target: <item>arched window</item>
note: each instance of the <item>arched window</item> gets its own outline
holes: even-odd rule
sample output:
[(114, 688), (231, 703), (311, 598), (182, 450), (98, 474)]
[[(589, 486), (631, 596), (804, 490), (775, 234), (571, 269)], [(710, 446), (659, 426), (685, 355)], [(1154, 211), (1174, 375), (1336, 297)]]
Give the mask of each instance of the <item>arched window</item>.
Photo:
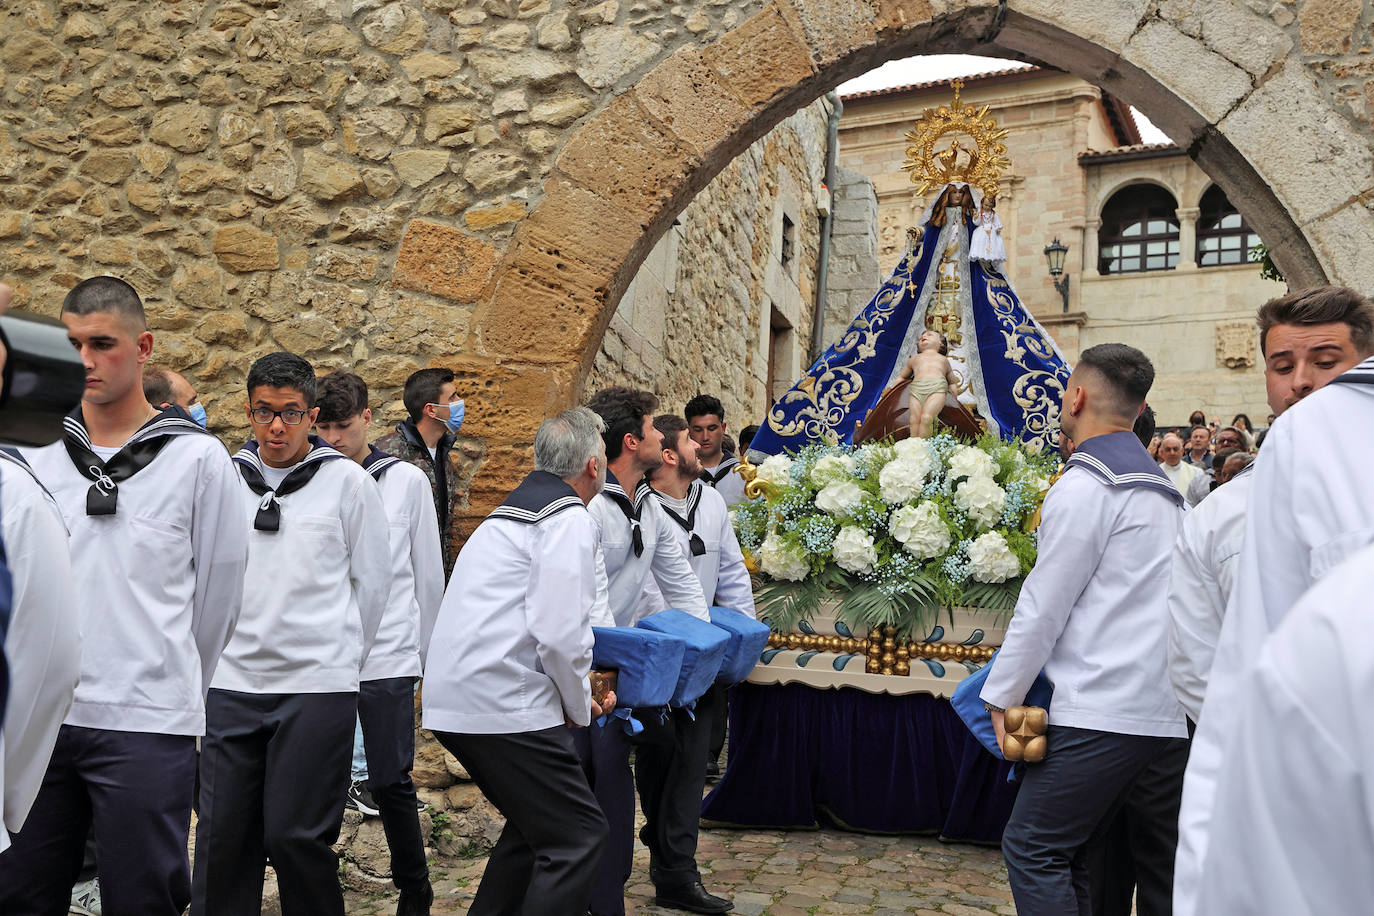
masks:
[(1113, 274), (1172, 269), (1178, 264), (1180, 252), (1179, 230), (1176, 201), (1169, 192), (1155, 185), (1140, 184), (1127, 187), (1112, 196), (1103, 209), (1101, 228), (1099, 232), (1099, 273)]
[(1259, 236), (1249, 227), (1244, 218), (1231, 204), (1220, 187), (1213, 184), (1202, 197), (1199, 206), (1200, 213), (1197, 225), (1197, 262), (1200, 267), (1247, 263), (1249, 249), (1261, 242)]

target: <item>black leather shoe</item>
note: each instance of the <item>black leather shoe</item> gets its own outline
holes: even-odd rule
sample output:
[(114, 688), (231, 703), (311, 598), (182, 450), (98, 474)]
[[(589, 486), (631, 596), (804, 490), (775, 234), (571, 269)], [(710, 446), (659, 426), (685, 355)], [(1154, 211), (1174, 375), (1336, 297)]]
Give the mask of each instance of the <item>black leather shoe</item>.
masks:
[(733, 906), (732, 900), (711, 895), (698, 880), (691, 883), (670, 888), (657, 888), (654, 904), (658, 906), (713, 916), (730, 912)]
[(415, 891), (401, 891), (396, 916), (430, 916), (430, 910), (434, 897), (432, 886), (427, 881), (421, 890)]

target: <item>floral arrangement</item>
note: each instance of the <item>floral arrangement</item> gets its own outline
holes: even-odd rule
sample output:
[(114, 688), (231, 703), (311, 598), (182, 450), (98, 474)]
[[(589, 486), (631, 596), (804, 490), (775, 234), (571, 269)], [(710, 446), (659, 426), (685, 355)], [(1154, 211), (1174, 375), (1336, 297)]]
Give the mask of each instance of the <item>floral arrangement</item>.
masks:
[(757, 467), (755, 476), (766, 496), (736, 506), (731, 516), (742, 548), (763, 579), (756, 591), (759, 612), (775, 630), (788, 632), (813, 615), (826, 598), (838, 599), (837, 618), (853, 627), (895, 626), (903, 638), (922, 638), (934, 625), (941, 607), (973, 606), (1008, 614), (1014, 607), (1022, 581), (1035, 562), (1037, 512), (1058, 462), (1057, 457), (1030, 453), (1023, 447), (988, 435), (969, 446), (946, 434), (930, 438), (847, 446), (811, 445), (795, 454), (772, 456)]

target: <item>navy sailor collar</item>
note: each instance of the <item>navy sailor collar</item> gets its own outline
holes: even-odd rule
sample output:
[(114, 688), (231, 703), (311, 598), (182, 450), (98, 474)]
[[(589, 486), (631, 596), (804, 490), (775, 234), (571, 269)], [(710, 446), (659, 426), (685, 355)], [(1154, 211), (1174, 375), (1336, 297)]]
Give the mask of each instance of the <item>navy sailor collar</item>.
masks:
[(373, 445), (369, 445), (369, 452), (362, 462), (362, 466), (375, 480), (380, 481), (384, 473), (394, 465), (400, 463), (400, 459), (390, 455)]
[(635, 489), (635, 497), (632, 501), (614, 474), (608, 468), (603, 493), (621, 510), (631, 527), (633, 553), (636, 558), (642, 556), (644, 548), (641, 524), (641, 514), (646, 503), (653, 492), (646, 477), (640, 479)]
[[(315, 462), (339, 458), (347, 458), (344, 454), (325, 444), (323, 440), (313, 434), (308, 437), (311, 448), (303, 458), (292, 469), (299, 468)], [(249, 439), (239, 451), (232, 456), (235, 461), (262, 474), (264, 466), (258, 454), (260, 446), (256, 440)]]
[(1066, 463), (1066, 467), (1077, 465), (1089, 471), (1111, 486), (1150, 488), (1167, 495), (1179, 505), (1184, 504), (1184, 497), (1150, 456), (1132, 431), (1120, 431), (1113, 433), (1095, 436), (1078, 445)]
[(739, 462), (739, 458), (735, 456), (725, 456), (716, 466), (714, 470), (702, 468), (700, 475), (700, 479), (714, 488), (730, 473)]
[(1370, 357), (1334, 379), (1331, 383), (1352, 384), (1374, 384), (1374, 357)]
[[(121, 448), (130, 446), (157, 436), (189, 434), (202, 434), (209, 435), (208, 431), (195, 422), (183, 408), (173, 405), (157, 409), (157, 413), (134, 433)], [(94, 450), (85, 422), (82, 409), (79, 404), (62, 420), (65, 434), (86, 449)]]
[(567, 482), (549, 472), (534, 470), (524, 479), (488, 517), (506, 519), (526, 524), (537, 524), (558, 513), (569, 509), (585, 506), (581, 498)]

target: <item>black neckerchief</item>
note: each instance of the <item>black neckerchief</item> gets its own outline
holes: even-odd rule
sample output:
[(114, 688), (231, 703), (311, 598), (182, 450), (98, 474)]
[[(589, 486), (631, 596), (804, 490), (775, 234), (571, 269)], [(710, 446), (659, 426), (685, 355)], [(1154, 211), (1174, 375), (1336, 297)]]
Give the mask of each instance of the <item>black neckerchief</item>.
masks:
[(730, 473), (739, 461), (738, 457), (732, 456), (726, 456), (717, 466), (715, 472), (703, 468), (700, 474), (700, 479), (714, 488)]
[(209, 435), (180, 408), (173, 406), (161, 409), (134, 434), (108, 461), (104, 461), (94, 452), (79, 404), (63, 421), (65, 433), (62, 441), (77, 471), (94, 484), (87, 491), (86, 514), (90, 516), (114, 515), (117, 509), (118, 497), (118, 483), (128, 479), (151, 463), (174, 436), (193, 433)]
[(388, 469), (397, 464), (401, 463), (400, 459), (390, 455), (379, 449), (374, 445), (370, 445), (368, 454), (362, 462), (362, 466), (375, 480), (379, 481)]
[(687, 515), (685, 519), (667, 504), (668, 496), (656, 490), (652, 491), (659, 499), (661, 506), (666, 514), (689, 534), (689, 547), (691, 555), (695, 557), (704, 555), (706, 551), (704, 540), (694, 531), (696, 514), (701, 500), (701, 483), (695, 480), (690, 487), (687, 499)]
[(635, 500), (632, 502), (624, 489), (613, 474), (608, 469), (603, 494), (617, 505), (630, 523), (632, 530), (632, 544), (635, 557), (641, 557), (644, 548), (640, 520), (645, 498), (653, 491), (646, 478), (640, 480), (635, 491)]
[(346, 458), (342, 453), (324, 444), (315, 436), (310, 436), (309, 441), (312, 447), (302, 460), (290, 471), (275, 491), (266, 484), (256, 441), (249, 441), (232, 459), (238, 464), (241, 477), (253, 492), (263, 498), (258, 507), (254, 522), (254, 529), (262, 531), (276, 532), (280, 530), (281, 517), (279, 497), (286, 496), (302, 488), (311, 481), (326, 460)]
[(1184, 503), (1184, 498), (1130, 430), (1113, 433), (1095, 436), (1078, 445), (1065, 466), (1078, 465), (1093, 473), (1108, 484), (1120, 487), (1145, 487), (1167, 495), (1178, 504)]
[(1370, 357), (1351, 369), (1342, 374), (1332, 381), (1332, 383), (1353, 384), (1374, 384), (1374, 357)]
[(564, 510), (584, 506), (582, 500), (571, 486), (561, 479), (548, 472), (536, 470), (529, 474), (488, 517), (508, 519), (525, 524), (536, 524)]

